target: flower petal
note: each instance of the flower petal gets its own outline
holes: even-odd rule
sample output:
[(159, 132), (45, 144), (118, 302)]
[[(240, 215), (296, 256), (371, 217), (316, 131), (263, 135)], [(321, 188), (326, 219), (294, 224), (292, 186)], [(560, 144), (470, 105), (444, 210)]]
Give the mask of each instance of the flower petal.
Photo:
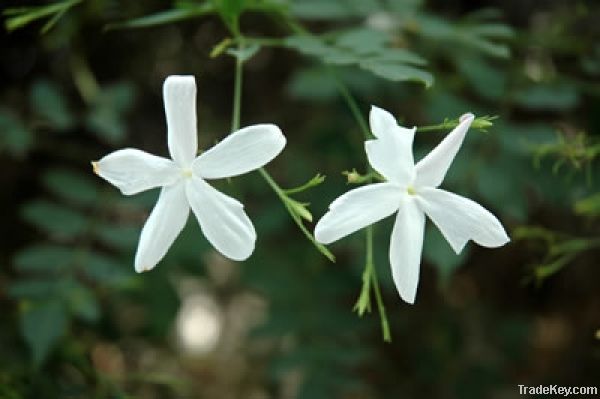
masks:
[(416, 168), (416, 178), (415, 185), (418, 187), (438, 187), (442, 182), (453, 160), (460, 148), (468, 130), (474, 119), (474, 115), (469, 113), (461, 116), (459, 125), (450, 132), (436, 147), (417, 163)]
[(196, 157), (197, 147), (196, 95), (196, 85), (194, 76), (169, 76), (165, 81), (163, 87), (163, 93), (168, 133), (168, 145), (171, 156), (181, 167), (188, 167)]
[(408, 303), (413, 304), (415, 299), (419, 278), (425, 221), (425, 214), (418, 208), (413, 196), (407, 195), (398, 212), (391, 236), (389, 258), (391, 266), (393, 279), (397, 289), (402, 299)]
[(261, 167), (277, 156), (284, 148), (286, 140), (281, 131), (276, 125), (268, 124), (261, 124), (243, 128), (231, 134), (213, 147), (197, 157), (193, 164), (194, 172), (203, 178), (210, 179), (216, 179), (230, 177), (246, 173)]
[(94, 172), (121, 190), (124, 195), (132, 195), (156, 187), (169, 185), (175, 183), (180, 176), (177, 166), (171, 160), (150, 154), (137, 149), (126, 148), (111, 153), (96, 162), (92, 162)]
[(189, 214), (189, 206), (185, 194), (185, 184), (180, 183), (172, 186), (164, 187), (161, 192), (157, 202), (146, 222), (141, 233), (135, 258), (135, 268), (137, 272), (141, 272), (151, 270), (164, 256), (185, 225)]
[(339, 197), (330, 204), (328, 212), (320, 219), (315, 228), (315, 237), (318, 242), (329, 244), (358, 230), (393, 214), (398, 208), (402, 194), (401, 188), (389, 183), (376, 183), (351, 190)]
[(444, 190), (433, 188), (424, 188), (419, 190), (417, 198), (420, 207), (432, 220), (457, 254), (461, 252), (466, 243), (471, 240), (484, 247), (499, 247), (510, 241), (501, 223), (494, 215), (477, 203), (469, 199)]
[(256, 234), (253, 224), (246, 214), (241, 203), (217, 190), (200, 178), (192, 177), (186, 186), (187, 196), (192, 209), (198, 220), (202, 231), (210, 243), (222, 254), (231, 259), (239, 261), (247, 259), (253, 252), (256, 239)]
[(372, 105), (370, 116), (370, 123), (371, 129), (376, 138), (375, 140), (369, 140), (365, 142), (365, 149), (371, 166), (388, 180), (395, 183), (403, 185), (410, 184), (414, 179), (415, 173), (414, 166), (414, 162), (412, 150), (414, 135), (416, 128), (408, 129), (398, 126), (396, 119), (388, 112)]

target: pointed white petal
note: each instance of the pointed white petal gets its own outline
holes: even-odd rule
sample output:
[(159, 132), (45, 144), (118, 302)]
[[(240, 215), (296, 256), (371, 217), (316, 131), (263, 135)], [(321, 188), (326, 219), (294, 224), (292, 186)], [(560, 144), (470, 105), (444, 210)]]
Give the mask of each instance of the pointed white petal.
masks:
[(197, 157), (193, 164), (193, 169), (195, 173), (203, 178), (210, 179), (226, 178), (246, 173), (261, 167), (277, 156), (284, 148), (286, 140), (281, 131), (276, 125), (268, 124), (260, 124), (243, 128), (231, 134), (213, 147)]
[(414, 135), (416, 128), (408, 129), (398, 126), (396, 119), (389, 113), (382, 109), (372, 106), (370, 114), (370, 121), (371, 129), (376, 138), (365, 142), (365, 149), (371, 166), (388, 180), (395, 183), (403, 185), (409, 184), (414, 180), (415, 172), (412, 150)]
[(425, 217), (424, 213), (419, 209), (413, 197), (407, 195), (399, 209), (395, 222), (391, 236), (389, 258), (392, 270), (393, 279), (397, 289), (402, 299), (408, 303), (413, 304), (415, 299), (419, 278), (422, 249), (424, 233)]
[(461, 252), (466, 243), (471, 240), (484, 247), (499, 247), (510, 241), (501, 223), (494, 215), (477, 203), (469, 199), (444, 190), (432, 188), (423, 188), (418, 191), (417, 200), (420, 207), (432, 220), (457, 254)]
[(375, 137), (381, 139), (386, 138), (399, 132), (410, 135), (412, 132), (414, 135), (414, 128), (410, 129), (399, 126), (395, 117), (387, 111), (381, 108), (375, 106), (371, 106), (369, 118), (370, 126), (371, 130)]
[(197, 150), (196, 95), (196, 85), (194, 76), (169, 76), (165, 81), (163, 87), (163, 93), (168, 133), (168, 145), (171, 156), (181, 167), (188, 167), (195, 158)]
[(398, 208), (402, 194), (401, 188), (389, 183), (377, 183), (354, 189), (337, 198), (329, 207), (329, 211), (320, 219), (315, 228), (315, 237), (318, 242), (328, 244), (337, 240), (393, 214)]
[(192, 209), (198, 220), (202, 231), (210, 243), (222, 254), (231, 259), (239, 261), (247, 259), (253, 252), (256, 239), (256, 234), (253, 224), (246, 214), (241, 203), (217, 190), (200, 178), (194, 177), (188, 181), (186, 188), (187, 196)]
[(180, 183), (175, 185), (166, 187), (162, 189), (157, 202), (146, 222), (141, 233), (135, 258), (135, 268), (137, 272), (141, 272), (151, 270), (164, 256), (185, 225), (189, 214), (189, 207), (185, 193), (185, 184)]
[(474, 119), (474, 115), (469, 113), (461, 116), (459, 125), (455, 128), (429, 153), (416, 164), (416, 177), (415, 186), (436, 187), (441, 184), (453, 160), (460, 148), (468, 130)]
[(121, 190), (124, 195), (132, 195), (156, 187), (169, 185), (175, 183), (180, 176), (179, 170), (173, 161), (147, 153), (137, 149), (126, 148), (111, 153), (96, 162), (92, 162), (94, 172)]

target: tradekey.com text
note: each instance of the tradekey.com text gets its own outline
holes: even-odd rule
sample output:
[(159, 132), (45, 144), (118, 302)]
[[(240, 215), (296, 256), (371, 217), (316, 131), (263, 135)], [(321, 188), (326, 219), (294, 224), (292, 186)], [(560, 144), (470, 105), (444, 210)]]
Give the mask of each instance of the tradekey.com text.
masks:
[(544, 385), (530, 386), (518, 384), (520, 395), (557, 395), (565, 397), (572, 395), (598, 395), (598, 387), (593, 386), (583, 387), (564, 386), (554, 385)]

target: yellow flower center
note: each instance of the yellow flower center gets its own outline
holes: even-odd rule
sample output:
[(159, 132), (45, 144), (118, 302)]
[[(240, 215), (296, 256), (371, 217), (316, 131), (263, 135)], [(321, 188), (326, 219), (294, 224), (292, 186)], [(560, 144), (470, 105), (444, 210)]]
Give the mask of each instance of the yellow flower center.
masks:
[(408, 194), (411, 195), (416, 195), (416, 191), (412, 186), (408, 186), (407, 189)]
[(182, 169), (182, 175), (187, 178), (191, 178), (193, 174), (191, 169), (189, 168), (184, 168), (186, 169)]

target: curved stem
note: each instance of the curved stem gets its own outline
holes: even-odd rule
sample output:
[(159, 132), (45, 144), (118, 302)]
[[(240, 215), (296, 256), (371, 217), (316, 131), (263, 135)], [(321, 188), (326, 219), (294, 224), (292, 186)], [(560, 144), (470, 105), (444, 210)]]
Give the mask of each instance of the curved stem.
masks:
[[(293, 200), (287, 196), (286, 192), (279, 186), (264, 168), (259, 168), (258, 171), (284, 204), (288, 212), (296, 224), (311, 243), (325, 256), (331, 261), (335, 263), (335, 256), (322, 244), (317, 242), (313, 235), (309, 231), (303, 223), (298, 213), (294, 211), (292, 205)], [(236, 57), (233, 106), (231, 129), (233, 132), (239, 129), (240, 125), (243, 66), (244, 61), (240, 57)], [(238, 47), (240, 53), (244, 46), (244, 37), (238, 34), (235, 37)]]

